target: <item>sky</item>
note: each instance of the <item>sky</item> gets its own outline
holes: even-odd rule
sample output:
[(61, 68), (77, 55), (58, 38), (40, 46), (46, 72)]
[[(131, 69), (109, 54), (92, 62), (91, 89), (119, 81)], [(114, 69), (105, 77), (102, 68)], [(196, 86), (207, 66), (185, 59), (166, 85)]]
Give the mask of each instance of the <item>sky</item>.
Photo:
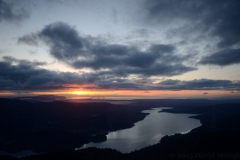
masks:
[(240, 0), (234, 0), (110, 0), (0, 0), (0, 97), (8, 96), (57, 95), (63, 95), (74, 98), (101, 98), (124, 99), (147, 98), (153, 99), (160, 98), (240, 98)]

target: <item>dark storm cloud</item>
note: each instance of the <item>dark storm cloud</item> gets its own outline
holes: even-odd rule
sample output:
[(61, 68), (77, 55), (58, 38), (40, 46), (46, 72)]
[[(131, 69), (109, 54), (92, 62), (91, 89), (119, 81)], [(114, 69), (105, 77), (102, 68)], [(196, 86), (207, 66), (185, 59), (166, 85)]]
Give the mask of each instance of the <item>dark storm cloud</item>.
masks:
[[(203, 64), (208, 64), (221, 65), (221, 66), (239, 63), (238, 49), (233, 49), (234, 45), (239, 47), (240, 41), (240, 1), (238, 0), (147, 0), (145, 3), (145, 8), (147, 11), (147, 21), (151, 21), (157, 23), (163, 24), (167, 24), (179, 21), (187, 22), (185, 28), (188, 28), (188, 32), (194, 32), (200, 29), (203, 34), (210, 36), (219, 38), (219, 42), (217, 44), (218, 49), (223, 51), (218, 52), (205, 58), (200, 62)], [(179, 28), (177, 32), (182, 32)]]
[(117, 78), (112, 76), (97, 76), (93, 74), (82, 74), (80, 75), (76, 73), (66, 72), (58, 72), (44, 69), (37, 67), (43, 64), (43, 62), (32, 62), (25, 60), (19, 60), (15, 58), (11, 57), (3, 57), (0, 63), (0, 90), (18, 91), (25, 90), (33, 91), (36, 90), (54, 90), (74, 88), (80, 89), (82, 85), (82, 88), (88, 89), (127, 89), (138, 89), (146, 87), (127, 80)]
[[(99, 44), (92, 46), (91, 51), (94, 54), (98, 56), (109, 56), (113, 55), (120, 56), (124, 56), (129, 52), (131, 52), (129, 47), (123, 45), (113, 44), (101, 45), (103, 44)], [(132, 53), (134, 51), (133, 47), (132, 49)]]
[(126, 89), (147, 90), (196, 90), (240, 90), (240, 81), (222, 80), (202, 79), (189, 80), (189, 81), (174, 80), (168, 79), (170, 80), (165, 80), (157, 84), (150, 82), (149, 83), (145, 81), (139, 83), (139, 82), (134, 80), (134, 81), (127, 80), (117, 81), (110, 78), (110, 79), (102, 81), (98, 81), (98, 84), (99, 88), (110, 89)]
[[(72, 27), (65, 23), (59, 22), (45, 26), (39, 33), (32, 33), (19, 38), (18, 41), (20, 43), (24, 43), (32, 45), (37, 44), (38, 41), (42, 41), (48, 45), (50, 49), (50, 54), (57, 59), (64, 62), (73, 67), (77, 69), (90, 68), (103, 74), (107, 74), (122, 75), (127, 76), (130, 74), (137, 74), (149, 76), (155, 75), (159, 75), (170, 76), (182, 74), (189, 71), (194, 70), (195, 68), (186, 66), (181, 63), (186, 59), (186, 57), (182, 57), (175, 54), (174, 51), (176, 50), (175, 46), (168, 44), (151, 44), (147, 49), (143, 51), (135, 46), (131, 46), (116, 44), (110, 44), (99, 39), (93, 37), (80, 35), (74, 27)], [(102, 69), (107, 69), (111, 71), (105, 72), (101, 72)]]
[(45, 28), (38, 34), (40, 38), (41, 38), (49, 45), (51, 50), (50, 49), (51, 55), (52, 55), (56, 58), (62, 60), (75, 58), (83, 54), (84, 50), (87, 46), (87, 40), (81, 37), (76, 30), (72, 27), (64, 23), (58, 22), (59, 23), (55, 23), (45, 26)]
[[(53, 71), (45, 69), (39, 67), (47, 63), (37, 61), (33, 62), (25, 60), (21, 60), (11, 57), (3, 57), (0, 63), (0, 90), (19, 91), (23, 90), (27, 91), (44, 90), (54, 90), (74, 88), (97, 89), (123, 89), (146, 90), (240, 90), (240, 81), (220, 80), (202, 79), (189, 81), (171, 80), (166, 80), (156, 84), (150, 79), (148, 81), (146, 78), (138, 79), (132, 79), (121, 78), (121, 75), (127, 75), (132, 72), (128, 71), (124, 70), (121, 74), (119, 70), (117, 73), (103, 73), (103, 71), (96, 72), (92, 73), (87, 73), (81, 74), (69, 72), (61, 72)], [(142, 74), (148, 75), (161, 74), (166, 74), (164, 73), (148, 73), (145, 70)], [(138, 72), (134, 71), (133, 72), (135, 74)], [(155, 72), (161, 72), (160, 70)]]
[[(179, 62), (184, 59), (174, 54), (171, 54), (175, 48), (174, 46), (170, 45), (162, 45), (164, 44), (157, 45), (153, 45), (146, 51), (141, 51), (135, 47), (130, 47), (122, 45), (114, 45), (110, 44), (108, 45), (96, 45), (92, 47), (89, 51), (90, 57), (86, 59), (78, 60), (75, 61), (71, 64), (76, 68), (83, 68), (85, 67), (95, 69), (109, 68), (123, 71), (126, 73), (130, 73), (134, 74), (134, 71), (136, 71), (136, 74), (140, 74), (141, 72), (148, 71), (150, 76), (151, 71), (153, 74), (155, 69), (160, 70), (164, 68), (156, 68), (157, 66), (160, 67), (162, 66), (167, 69), (166, 72), (170, 71), (172, 69), (171, 63)], [(186, 67), (186, 71), (191, 70), (191, 67)], [(168, 65), (164, 63), (169, 63)], [(180, 64), (178, 65), (182, 68)], [(175, 68), (177, 70), (179, 68)], [(173, 73), (169, 73), (169, 75), (171, 74)]]
[(240, 49), (227, 49), (220, 51), (208, 56), (202, 58), (202, 61), (201, 59), (200, 64), (209, 64), (216, 65), (225, 66), (233, 64), (239, 64), (240, 62)]
[(142, 68), (142, 69), (151, 67), (151, 66), (155, 64), (155, 62), (158, 58), (158, 56), (153, 54), (148, 54), (144, 53), (140, 54), (139, 53), (135, 53), (128, 57), (123, 60), (123, 63), (127, 66), (138, 68)]
[(150, 51), (157, 54), (168, 53), (173, 52), (175, 49), (175, 47), (171, 45), (156, 44), (158, 45), (153, 45), (150, 47)]
[(43, 62), (32, 62), (25, 60), (19, 60), (12, 57), (3, 57), (3, 61), (0, 61), (0, 89), (3, 90), (44, 90), (59, 89), (68, 88), (64, 86), (67, 84), (85, 84), (92, 83), (99, 78), (96, 77), (89, 76), (86, 74), (81, 76), (76, 73), (66, 72), (60, 72), (52, 71), (44, 69), (37, 67), (46, 64)]
[(240, 81), (222, 80), (203, 79), (199, 79), (188, 81), (173, 80), (169, 79), (161, 82), (157, 85), (159, 85), (159, 89), (164, 89), (183, 90), (236, 90), (234, 89), (239, 90), (240, 88)]
[(23, 8), (19, 8), (19, 7), (15, 5), (17, 4), (12, 3), (9, 1), (0, 0), (0, 22), (3, 21), (9, 21), (22, 20), (28, 17), (29, 17), (29, 15), (27, 11)]
[(120, 62), (118, 59), (119, 58), (113, 57), (108, 57), (102, 56), (104, 57), (99, 56), (101, 57), (95, 57), (92, 59), (88, 59), (78, 60), (74, 61), (71, 65), (75, 68), (77, 69), (82, 68), (90, 68), (96, 70), (102, 69), (106, 69), (111, 68), (122, 64)]
[(182, 1), (176, 0), (147, 0), (146, 3), (148, 14), (148, 19), (156, 20), (160, 22), (165, 21), (165, 22), (182, 19), (183, 20), (189, 20), (194, 23), (198, 23), (198, 25), (202, 27), (206, 31), (211, 31), (211, 34), (220, 38), (222, 40), (218, 43), (219, 47), (227, 47), (236, 44), (240, 42), (240, 19), (239, 21), (240, 13), (240, 0), (228, 0), (230, 1), (222, 0), (180, 0)]
[(44, 29), (37, 33), (32, 33), (28, 35), (23, 36), (18, 39), (18, 43), (23, 43), (31, 45), (36, 45), (41, 41), (45, 42), (50, 48), (50, 54), (57, 59), (60, 60), (64, 61), (70, 59), (70, 60), (78, 57), (79, 56), (83, 55), (84, 51), (87, 47), (88, 43), (88, 40), (79, 36), (78, 32), (72, 27), (66, 24), (61, 22), (57, 22), (57, 23), (50, 24), (44, 27)]

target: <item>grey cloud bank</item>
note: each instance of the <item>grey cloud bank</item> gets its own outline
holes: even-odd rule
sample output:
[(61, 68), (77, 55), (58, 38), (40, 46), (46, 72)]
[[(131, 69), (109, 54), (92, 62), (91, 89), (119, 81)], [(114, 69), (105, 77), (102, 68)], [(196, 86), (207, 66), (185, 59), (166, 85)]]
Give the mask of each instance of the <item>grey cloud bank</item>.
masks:
[[(174, 76), (178, 76), (183, 79), (190, 79), (184, 75), (192, 71), (196, 73), (204, 66), (212, 65), (223, 66), (239, 65), (240, 61), (240, 2), (236, 0), (145, 0), (137, 2), (142, 5), (141, 11), (130, 24), (139, 25), (136, 21), (142, 21), (144, 25), (131, 28), (133, 32), (127, 36), (118, 37), (109, 33), (109, 38), (104, 39), (101, 35), (96, 36), (101, 29), (96, 28), (96, 33), (92, 34), (87, 34), (81, 33), (81, 27), (85, 25), (84, 20), (88, 20), (88, 16), (81, 20), (82, 26), (76, 20), (72, 23), (60, 19), (52, 18), (50, 22), (46, 21), (32, 30), (22, 30), (22, 36), (18, 36), (17, 43), (21, 48), (34, 47), (47, 47), (47, 52), (51, 57), (60, 62), (62, 66), (67, 65), (77, 72), (81, 69), (81, 73), (65, 72), (42, 69), (48, 64), (44, 62), (25, 60), (14, 58), (14, 55), (8, 56), (3, 56), (0, 62), (0, 90), (55, 90), (67, 88), (72, 84), (82, 85), (93, 84), (88, 88), (101, 89), (125, 89), (150, 90), (239, 90), (239, 80), (227, 80), (228, 78), (207, 79), (203, 74), (200, 79), (183, 81), (170, 79), (159, 82), (163, 78), (165, 79)], [(16, 4), (5, 0), (0, 0), (0, 22), (5, 22), (21, 21), (28, 18), (32, 20), (30, 24), (36, 22), (30, 16), (30, 12), (24, 9), (19, 8)], [(112, 10), (114, 21), (114, 25), (118, 26), (121, 34), (128, 33), (127, 30), (121, 30), (122, 18), (121, 7), (116, 10)], [(51, 3), (52, 7), (59, 7), (66, 10), (67, 5), (74, 4), (74, 0), (70, 3)], [(174, 40), (170, 40), (162, 38), (170, 32)], [(192, 41), (191, 36), (196, 34), (197, 40)], [(37, 57), (43, 50), (40, 49), (37, 54), (31, 55)], [(40, 0), (35, 4), (44, 6)], [(207, 37), (213, 38), (213, 42), (208, 41)], [(82, 72), (84, 69), (88, 69), (88, 73)], [(110, 22), (106, 26), (111, 28)], [(234, 75), (234, 79), (239, 78)], [(195, 46), (201, 46), (196, 49)], [(162, 32), (160, 35), (157, 31)], [(40, 9), (36, 5), (36, 9)], [(12, 38), (16, 41), (16, 37)], [(201, 44), (202, 40), (205, 44)]]
[[(164, 80), (157, 84), (155, 84), (150, 81), (142, 79), (138, 80), (121, 79), (121, 78), (109, 75), (102, 74), (98, 75), (95, 73), (78, 75), (80, 74), (69, 72), (62, 72), (52, 71), (40, 68), (38, 67), (46, 64), (43, 62), (33, 62), (25, 60), (19, 60), (12, 57), (3, 57), (3, 59), (0, 63), (1, 70), (0, 71), (0, 90), (20, 91), (22, 90), (26, 91), (47, 90), (55, 90), (68, 89), (76, 87), (78, 88), (82, 86), (82, 88), (89, 89), (124, 89), (147, 90), (240, 90), (240, 81), (222, 80), (201, 79), (188, 81), (172, 80)], [(80, 86), (73, 86), (78, 85)]]
[(64, 89), (66, 84), (84, 84), (94, 82), (92, 81), (96, 79), (91, 79), (91, 77), (87, 77), (87, 75), (83, 76), (79, 76), (78, 74), (69, 72), (62, 72), (52, 71), (40, 68), (38, 67), (47, 64), (44, 62), (32, 62), (25, 60), (19, 60), (12, 57), (3, 57), (3, 61), (0, 61), (0, 89), (3, 90), (43, 90)]
[(117, 44), (110, 44), (92, 37), (86, 36), (84, 37), (79, 35), (76, 29), (65, 23), (61, 22), (57, 22), (46, 26), (38, 33), (32, 33), (19, 38), (17, 43), (36, 44), (40, 41), (43, 41), (50, 49), (50, 54), (55, 58), (66, 63), (71, 66), (77, 69), (86, 68), (90, 68), (96, 71), (101, 71), (101, 69), (109, 69), (109, 72), (100, 72), (103, 74), (112, 74), (121, 75), (117, 73), (123, 72), (125, 77), (129, 74), (134, 74), (151, 76), (154, 75), (161, 75), (168, 76), (179, 75), (189, 71), (196, 70), (193, 67), (187, 66), (182, 63), (186, 59), (178, 55), (174, 54), (175, 46), (168, 44), (151, 44), (146, 51), (143, 51), (134, 46), (130, 46)]
[(240, 49), (224, 49), (226, 50), (222, 50), (218, 52), (214, 53), (213, 54), (202, 58), (202, 61), (201, 59), (200, 64), (212, 64), (221, 66), (225, 66), (229, 65), (236, 64), (240, 63)]
[(168, 79), (170, 80), (165, 80), (159, 83), (161, 89), (162, 88), (168, 89), (191, 90), (239, 90), (240, 88), (240, 81), (222, 80), (203, 79), (197, 79), (188, 81), (174, 80)]
[[(222, 0), (149, 0), (145, 2), (145, 8), (147, 12), (147, 16), (146, 21), (151, 22), (157, 24), (166, 24), (175, 22), (181, 24), (180, 22), (187, 25), (183, 27), (190, 29), (186, 32), (189, 32), (195, 34), (196, 31), (200, 30), (201, 35), (204, 35), (217, 38), (218, 40), (217, 45), (216, 43), (217, 51), (209, 56), (203, 57), (200, 63), (202, 64), (206, 64), (223, 66), (240, 63), (239, 55), (240, 35), (240, 1), (236, 0), (228, 0), (230, 1)], [(180, 28), (178, 32), (181, 32)]]

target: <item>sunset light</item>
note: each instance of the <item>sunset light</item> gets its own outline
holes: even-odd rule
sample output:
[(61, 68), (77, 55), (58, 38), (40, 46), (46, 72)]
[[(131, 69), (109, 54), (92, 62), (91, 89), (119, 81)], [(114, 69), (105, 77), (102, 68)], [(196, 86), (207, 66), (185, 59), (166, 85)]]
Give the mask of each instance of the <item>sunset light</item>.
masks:
[(79, 95), (83, 94), (84, 93), (80, 91), (76, 91), (76, 92), (73, 93)]
[[(6, 12), (12, 15), (0, 15), (1, 34), (0, 61), (0, 97), (14, 97), (44, 95), (52, 95), (87, 97), (93, 98), (97, 97), (136, 98), (161, 98), (165, 97), (186, 98), (190, 97), (201, 98), (215, 98), (230, 97), (235, 98), (239, 96), (240, 90), (239, 59), (240, 48), (239, 31), (237, 22), (227, 9), (228, 16), (218, 16), (226, 7), (219, 2), (219, 10), (210, 11), (210, 7), (202, 7), (200, 13), (196, 12), (192, 13), (192, 9), (187, 8), (193, 5), (188, 5), (183, 9), (173, 7), (170, 1), (159, 1), (148, 2), (144, 0), (127, 2), (127, 8), (124, 1), (106, 0), (102, 3), (83, 0), (81, 3), (70, 0), (72, 2), (54, 0), (50, 2), (44, 1), (29, 1), (24, 0), (11, 3), (6, 0), (0, 0), (0, 5), (7, 8)], [(158, 10), (160, 6), (168, 6), (172, 9)], [(229, 1), (225, 3), (229, 8), (234, 7)], [(156, 11), (151, 6), (157, 5)], [(185, 5), (179, 0), (177, 4)], [(100, 15), (96, 10), (103, 11)], [(203, 6), (208, 2), (203, 1)], [(72, 12), (68, 12), (70, 7)]]
[(240, 16), (240, 0), (0, 0), (0, 160), (10, 159), (17, 160), (60, 160), (64, 159), (71, 160), (77, 159), (96, 160), (140, 160), (223, 159), (240, 159)]

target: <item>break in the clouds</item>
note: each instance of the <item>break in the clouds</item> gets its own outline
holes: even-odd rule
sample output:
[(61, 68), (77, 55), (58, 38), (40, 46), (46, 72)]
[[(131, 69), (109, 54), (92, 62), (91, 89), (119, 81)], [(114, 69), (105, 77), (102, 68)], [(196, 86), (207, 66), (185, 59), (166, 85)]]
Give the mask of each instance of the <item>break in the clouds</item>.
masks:
[(156, 24), (164, 24), (177, 23), (184, 26), (181, 28), (176, 28), (180, 33), (182, 28), (186, 29), (185, 33), (189, 33), (196, 34), (196, 31), (200, 30), (201, 35), (211, 36), (217, 40), (216, 46), (218, 51), (213, 52), (212, 55), (204, 57), (201, 61), (202, 64), (208, 64), (224, 66), (233, 64), (240, 63), (239, 55), (240, 35), (240, 18), (240, 1), (238, 0), (177, 0), (149, 0), (145, 2), (145, 7), (147, 14), (146, 21)]
[[(57, 22), (46, 26), (40, 31), (36, 33), (32, 33), (19, 38), (17, 43), (36, 44), (43, 42), (49, 47), (51, 55), (58, 60), (66, 63), (74, 68), (78, 69), (89, 68), (95, 71), (99, 71), (103, 74), (114, 74), (118, 76), (127, 76), (133, 74), (140, 75), (153, 76), (158, 75), (167, 76), (180, 75), (189, 71), (196, 70), (193, 67), (184, 65), (182, 62), (186, 60), (186, 57), (180, 56), (175, 54), (176, 47), (170, 44), (150, 44), (150, 46), (144, 50), (142, 50), (135, 46), (119, 44), (111, 44), (99, 39), (89, 36), (80, 36), (75, 28), (65, 23)], [(101, 71), (106, 68), (109, 71)]]
[(13, 1), (0, 0), (0, 22), (3, 21), (17, 21), (22, 20), (28, 17), (29, 17), (29, 13), (23, 8), (19, 8)]

